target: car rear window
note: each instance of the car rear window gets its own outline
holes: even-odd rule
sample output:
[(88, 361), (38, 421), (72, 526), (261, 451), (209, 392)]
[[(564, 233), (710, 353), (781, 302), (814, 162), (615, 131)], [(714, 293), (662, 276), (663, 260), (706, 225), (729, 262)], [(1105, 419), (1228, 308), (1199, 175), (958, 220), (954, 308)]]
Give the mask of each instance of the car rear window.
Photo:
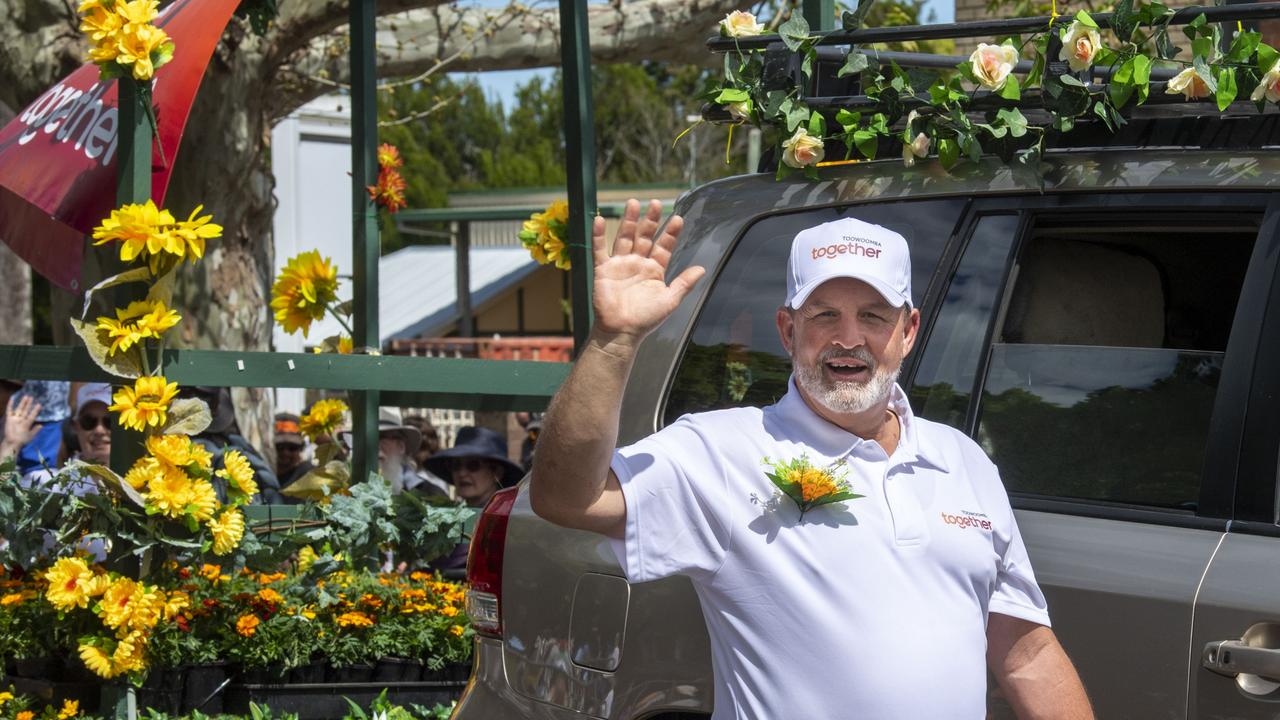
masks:
[(716, 277), (680, 360), (663, 415), (664, 425), (684, 414), (738, 406), (772, 404), (785, 393), (792, 366), (776, 330), (775, 315), (785, 297), (787, 256), (794, 235), (805, 228), (849, 216), (889, 228), (902, 234), (911, 248), (913, 304), (920, 306), (947, 241), (951, 238), (967, 202), (962, 198), (890, 202), (817, 209), (766, 217), (748, 228)]

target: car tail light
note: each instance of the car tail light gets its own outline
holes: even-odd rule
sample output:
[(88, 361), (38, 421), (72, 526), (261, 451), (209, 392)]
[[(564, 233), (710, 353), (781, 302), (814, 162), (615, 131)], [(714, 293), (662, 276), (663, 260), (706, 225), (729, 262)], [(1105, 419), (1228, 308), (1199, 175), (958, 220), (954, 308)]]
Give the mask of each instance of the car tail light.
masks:
[(467, 564), (467, 611), (473, 627), (477, 632), (502, 636), (501, 610), (503, 558), (509, 517), (518, 495), (518, 487), (498, 491), (487, 503), (476, 526), (470, 545)]

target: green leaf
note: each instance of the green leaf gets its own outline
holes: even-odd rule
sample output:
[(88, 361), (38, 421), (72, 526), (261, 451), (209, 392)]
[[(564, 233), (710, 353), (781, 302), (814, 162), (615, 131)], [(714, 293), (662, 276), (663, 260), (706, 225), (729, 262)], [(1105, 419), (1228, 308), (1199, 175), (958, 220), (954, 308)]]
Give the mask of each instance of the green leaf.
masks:
[(865, 129), (853, 132), (854, 142), (860, 153), (870, 160), (874, 160), (877, 152), (880, 135), (873, 130)]
[(1150, 88), (1150, 84), (1151, 62), (1150, 58), (1144, 55), (1137, 55), (1132, 59), (1133, 67), (1133, 80), (1134, 84), (1138, 89), (1140, 104), (1146, 101)]
[(207, 429), (212, 420), (209, 407), (204, 401), (197, 398), (181, 398), (173, 401), (168, 411), (166, 423), (163, 429), (163, 434), (197, 435)]
[(97, 481), (100, 486), (127, 499), (139, 508), (143, 508), (145, 504), (143, 497), (111, 469), (102, 465), (87, 463), (77, 460), (68, 461), (65, 470), (75, 472), (82, 476), (88, 476)]
[(978, 124), (974, 126), (987, 132), (997, 139), (1003, 138), (1009, 133), (1009, 128), (1002, 126), (995, 126), (987, 124)]
[(171, 306), (177, 273), (177, 265), (155, 279), (147, 294), (147, 299), (154, 302), (157, 301), (162, 302), (167, 306)]
[(1261, 42), (1261, 36), (1258, 32), (1246, 31), (1235, 36), (1227, 53), (1227, 60), (1238, 63), (1246, 63), (1253, 55)]
[(1002, 98), (1015, 101), (1019, 100), (1021, 96), (1020, 85), (1018, 78), (1011, 74), (1006, 79), (1004, 86), (1000, 89), (999, 94)]
[(1075, 120), (1074, 116), (1070, 115), (1055, 115), (1051, 124), (1054, 129), (1060, 132), (1068, 132), (1074, 128)]
[(980, 162), (983, 151), (982, 145), (976, 135), (965, 135), (960, 138), (961, 151), (968, 156), (969, 159), (975, 163)]
[(1204, 57), (1199, 56), (1194, 59), (1194, 64), (1195, 72), (1206, 85), (1210, 93), (1217, 94), (1217, 81), (1212, 71)]
[(1002, 121), (1009, 130), (1011, 136), (1016, 138), (1024, 136), (1027, 132), (1028, 122), (1018, 108), (1004, 108), (997, 111), (997, 120)]
[(804, 55), (801, 67), (802, 77), (809, 78), (813, 78), (813, 67), (817, 59), (817, 53), (815, 49), (812, 45), (806, 45), (803, 50)]
[(1138, 24), (1138, 19), (1134, 10), (1134, 0), (1120, 0), (1116, 3), (1111, 20), (1111, 26), (1117, 37), (1123, 42), (1130, 42)]
[(851, 48), (844, 64), (837, 73), (837, 77), (841, 78), (851, 74), (860, 73), (868, 67), (869, 61), (866, 55)]
[(857, 112), (852, 112), (846, 109), (840, 109), (836, 115), (836, 121), (846, 133), (850, 132), (858, 127), (861, 121), (861, 113)]
[(808, 107), (802, 103), (798, 102), (793, 102), (786, 115), (787, 133), (793, 133), (800, 126), (808, 121), (810, 116), (810, 111)]
[(1165, 59), (1173, 59), (1182, 49), (1175, 45), (1169, 36), (1167, 27), (1162, 25), (1155, 33), (1155, 42), (1156, 50), (1160, 58)]
[(133, 268), (109, 277), (96, 284), (85, 293), (85, 299), (81, 315), (82, 318), (87, 317), (92, 300), (99, 291), (120, 285), (133, 282), (145, 282), (151, 279), (150, 269), (145, 265), (141, 267)]
[(750, 99), (750, 94), (746, 89), (732, 88), (725, 88), (714, 98), (714, 102), (721, 104), (727, 104), (746, 101)]
[(872, 116), (868, 128), (881, 135), (889, 135), (888, 121), (886, 115), (882, 113), (877, 113)]
[(1220, 67), (1217, 79), (1216, 100), (1219, 111), (1224, 111), (1235, 100), (1238, 93), (1236, 75), (1234, 68), (1228, 67)]
[(769, 118), (773, 118), (781, 112), (785, 117), (785, 111), (782, 110), (783, 106), (790, 102), (786, 92), (782, 90), (775, 90), (769, 92), (766, 97), (764, 117)]
[(790, 19), (779, 27), (779, 34), (786, 47), (792, 51), (796, 50), (809, 38), (810, 28), (802, 13), (793, 8)]
[(1058, 76), (1058, 80), (1064, 85), (1082, 88), (1086, 88), (1087, 85), (1072, 75), (1068, 74)]
[(1207, 60), (1211, 59), (1215, 53), (1216, 46), (1211, 37), (1201, 36), (1192, 41), (1192, 47), (1193, 56), (1203, 57)]
[(101, 337), (95, 325), (72, 318), (70, 322), (74, 332), (84, 341), (86, 348), (94, 362), (105, 371), (121, 378), (139, 378), (143, 373), (137, 353), (144, 350), (141, 346), (126, 352), (117, 352), (108, 356), (109, 344)]
[(1255, 67), (1260, 75), (1264, 74), (1272, 68), (1280, 57), (1280, 52), (1265, 43), (1259, 43), (1256, 50), (1257, 54), (1257, 63)]
[(819, 137), (823, 137), (826, 132), (826, 122), (824, 116), (819, 112), (811, 112), (808, 122), (808, 130), (810, 134)]
[(1089, 13), (1085, 10), (1081, 10), (1074, 16), (1075, 21), (1079, 22), (1083, 25), (1096, 29), (1098, 26)]
[(945, 169), (949, 170), (957, 164), (959, 156), (959, 147), (957, 142), (951, 138), (944, 138), (939, 141), (938, 146), (938, 153), (940, 162)]
[(856, 30), (862, 27), (867, 15), (873, 4), (874, 0), (859, 0), (855, 9), (851, 11), (845, 11), (842, 15), (842, 29), (847, 30)]
[(1113, 124), (1105, 102), (1101, 101), (1097, 101), (1094, 105), (1093, 110), (1094, 114), (1101, 118), (1111, 132), (1115, 132), (1116, 129)]
[(1205, 27), (1207, 23), (1207, 18), (1202, 12), (1183, 28), (1184, 34), (1190, 39), (1194, 40), (1200, 33), (1201, 29)]

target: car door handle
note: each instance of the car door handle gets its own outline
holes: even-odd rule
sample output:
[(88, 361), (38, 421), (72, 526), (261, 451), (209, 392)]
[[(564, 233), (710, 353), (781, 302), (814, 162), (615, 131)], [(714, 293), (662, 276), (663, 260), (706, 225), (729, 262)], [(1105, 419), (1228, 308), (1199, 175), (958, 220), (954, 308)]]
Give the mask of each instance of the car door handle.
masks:
[(1280, 649), (1273, 649), (1248, 645), (1241, 640), (1225, 640), (1207, 643), (1202, 654), (1202, 663), (1204, 667), (1216, 673), (1232, 677), (1239, 675), (1255, 675), (1274, 680), (1280, 679)]

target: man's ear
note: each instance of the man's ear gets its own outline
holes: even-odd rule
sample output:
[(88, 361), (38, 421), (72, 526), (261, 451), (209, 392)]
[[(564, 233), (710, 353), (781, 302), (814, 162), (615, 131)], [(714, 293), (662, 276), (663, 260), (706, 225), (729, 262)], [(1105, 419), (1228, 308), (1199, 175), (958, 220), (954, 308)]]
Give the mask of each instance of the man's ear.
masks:
[(795, 322), (792, 310), (784, 306), (778, 309), (776, 315), (776, 323), (783, 346), (788, 355), (793, 355), (793, 346), (794, 328)]
[(906, 315), (903, 328), (904, 338), (904, 356), (910, 353), (913, 348), (918, 336), (921, 318), (920, 310), (912, 307)]

